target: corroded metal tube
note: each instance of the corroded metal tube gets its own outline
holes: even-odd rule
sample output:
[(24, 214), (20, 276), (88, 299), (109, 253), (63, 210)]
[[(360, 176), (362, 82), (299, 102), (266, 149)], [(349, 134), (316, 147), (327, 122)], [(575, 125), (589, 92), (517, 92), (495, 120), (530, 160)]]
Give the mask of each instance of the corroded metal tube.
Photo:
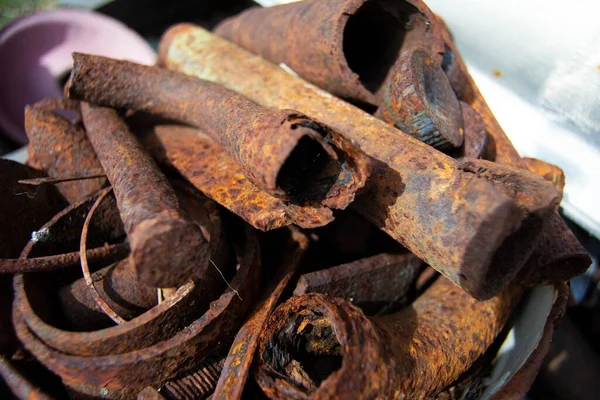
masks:
[(433, 395), (447, 387), (469, 368), (476, 359), (485, 352), (504, 326), (513, 308), (520, 299), (520, 288), (507, 289), (487, 301), (477, 301), (446, 279), (440, 278), (410, 306), (394, 314), (377, 317), (367, 317), (357, 308), (346, 301), (317, 294), (311, 294), (292, 298), (276, 309), (260, 342), (256, 378), (263, 391), (272, 399), (287, 398), (422, 398)]
[(402, 243), (420, 258), (478, 298), (489, 298), (513, 277), (527, 259), (546, 220), (558, 205), (560, 194), (542, 180), (527, 173), (480, 160), (456, 161), (348, 104), (287, 73), (279, 67), (193, 25), (179, 25), (170, 29), (161, 40), (160, 63), (171, 69), (224, 85), (267, 107), (296, 109), (328, 125), (359, 145), (364, 152), (376, 160), (375, 170), (370, 180), (370, 193), (356, 199), (356, 207), (365, 217)]
[(324, 125), (293, 110), (274, 110), (268, 109), (220, 85), (158, 68), (96, 56), (74, 53), (74, 67), (66, 91), (70, 97), (80, 98), (103, 106), (136, 109), (181, 122), (200, 128), (225, 148), (242, 168), (246, 177), (258, 187), (274, 196), (297, 203), (311, 202), (334, 208), (344, 208), (353, 201), (356, 192), (363, 188), (370, 171), (370, 163), (367, 157), (341, 135)]

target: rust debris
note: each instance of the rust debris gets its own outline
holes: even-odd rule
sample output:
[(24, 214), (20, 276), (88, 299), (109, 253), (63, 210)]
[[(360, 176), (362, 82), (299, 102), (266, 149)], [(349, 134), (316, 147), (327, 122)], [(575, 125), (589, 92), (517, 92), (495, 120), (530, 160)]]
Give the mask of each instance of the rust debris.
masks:
[(348, 397), (420, 398), (436, 394), (458, 378), (488, 347), (499, 333), (519, 298), (519, 289), (508, 289), (486, 301), (476, 300), (444, 278), (440, 278), (409, 307), (391, 315), (367, 318), (359, 309), (344, 300), (326, 297), (320, 294), (309, 294), (291, 299), (276, 309), (269, 321), (266, 333), (261, 340), (256, 378), (263, 391), (271, 398), (313, 398)]
[(220, 85), (196, 79), (166, 70), (103, 57), (74, 53), (74, 68), (65, 92), (70, 96), (106, 106), (139, 110), (194, 126), (204, 131), (226, 149), (243, 170), (246, 177), (258, 187), (272, 195), (295, 203), (314, 202), (333, 208), (345, 208), (354, 198), (356, 192), (362, 189), (369, 174), (370, 164), (366, 156), (349, 141), (326, 126), (293, 110), (270, 110)]
[(119, 209), (131, 247), (131, 261), (139, 277), (150, 285), (158, 287), (172, 287), (183, 283), (194, 273), (201, 275), (208, 267), (209, 252), (208, 243), (197, 226), (181, 211), (175, 193), (152, 159), (142, 147), (115, 110), (84, 104), (82, 106), (82, 113), (88, 136), (115, 192)]
[[(358, 197), (355, 204), (359, 212), (434, 268), (478, 298), (489, 298), (513, 277), (529, 256), (528, 250), (538, 238), (530, 234), (530, 224), (522, 224), (529, 214), (538, 214), (531, 221), (542, 225), (556, 208), (561, 195), (534, 175), (522, 174), (523, 189), (540, 192), (530, 200), (538, 204), (530, 208), (519, 200), (519, 193), (511, 189), (507, 181), (489, 179), (508, 171), (495, 164), (484, 164), (488, 174), (473, 174), (456, 161), (348, 104), (287, 73), (280, 68), (198, 27), (184, 23), (172, 28), (161, 38), (160, 63), (171, 69), (224, 85), (267, 107), (296, 109), (330, 126), (357, 143), (364, 152), (376, 160), (375, 169), (370, 179), (368, 195)], [(474, 166), (483, 160), (474, 160), (467, 163)], [(521, 175), (520, 170), (513, 170), (511, 176)], [(521, 243), (519, 251), (513, 247), (513, 243)], [(502, 279), (489, 281), (491, 274)]]

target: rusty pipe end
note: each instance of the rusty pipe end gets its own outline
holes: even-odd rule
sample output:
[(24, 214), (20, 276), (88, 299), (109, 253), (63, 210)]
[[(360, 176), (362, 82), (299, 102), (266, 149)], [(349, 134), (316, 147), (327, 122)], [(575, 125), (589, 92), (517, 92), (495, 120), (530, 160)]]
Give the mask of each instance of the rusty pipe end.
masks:
[[(363, 188), (371, 171), (371, 160), (355, 145), (326, 126), (294, 111), (282, 110), (283, 120), (274, 126), (278, 134), (267, 135), (272, 138), (291, 138), (291, 140), (270, 140), (263, 148), (273, 146), (273, 151), (253, 152), (248, 151), (250, 157), (263, 159), (247, 164), (255, 166), (270, 163), (273, 167), (262, 169), (264, 178), (262, 187), (273, 187), (272, 194), (297, 204), (318, 203), (331, 208), (344, 209), (354, 200), (355, 194)], [(257, 171), (248, 171), (249, 177), (255, 177), (261, 172)], [(270, 170), (275, 172), (269, 176), (265, 172)], [(257, 148), (249, 145), (247, 149)]]
[(179, 23), (172, 26), (165, 31), (162, 36), (159, 42), (158, 51), (157, 64), (161, 66), (165, 66), (168, 57), (168, 53), (171, 47), (173, 40), (181, 34), (183, 34), (188, 31), (192, 31), (196, 29), (196, 25), (189, 23)]
[(259, 345), (256, 378), (262, 390), (272, 399), (297, 398), (359, 397), (364, 398), (382, 394), (374, 387), (379, 382), (388, 380), (387, 367), (373, 361), (390, 358), (381, 353), (380, 339), (371, 321), (356, 307), (340, 299), (332, 299), (320, 294), (309, 294), (292, 298), (278, 307), (271, 316)]
[(210, 247), (197, 224), (172, 213), (163, 212), (152, 218), (142, 221), (129, 236), (131, 243), (131, 263), (140, 279), (148, 285), (156, 287), (177, 287), (185, 283), (192, 274), (200, 276), (207, 267), (210, 256)]
[(398, 62), (396, 74), (384, 92), (382, 103), (375, 116), (385, 120), (405, 132), (439, 150), (443, 151), (460, 147), (463, 142), (463, 124), (461, 108), (458, 100), (447, 77), (441, 67), (427, 51), (417, 48), (402, 53)]

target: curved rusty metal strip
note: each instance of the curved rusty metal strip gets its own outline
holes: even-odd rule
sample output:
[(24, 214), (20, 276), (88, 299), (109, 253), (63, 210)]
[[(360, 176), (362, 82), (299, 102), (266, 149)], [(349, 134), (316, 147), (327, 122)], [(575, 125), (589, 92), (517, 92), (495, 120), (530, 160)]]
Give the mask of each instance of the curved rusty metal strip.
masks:
[(263, 391), (272, 399), (286, 398), (319, 399), (332, 398), (421, 398), (435, 394), (454, 382), (489, 346), (503, 327), (520, 297), (521, 290), (513, 287), (486, 301), (477, 301), (444, 278), (440, 278), (410, 306), (395, 314), (368, 318), (356, 307), (340, 299), (332, 299), (319, 294), (310, 294), (290, 299), (276, 310), (269, 320), (266, 332), (260, 343), (256, 378)]
[(53, 398), (45, 393), (39, 388), (35, 387), (18, 371), (17, 371), (5, 357), (0, 355), (0, 376), (16, 398), (22, 400), (52, 400)]
[(94, 357), (85, 357), (66, 354), (58, 351), (46, 345), (32, 332), (24, 321), (18, 307), (14, 307), (13, 320), (19, 337), (25, 348), (29, 351), (44, 365), (62, 378), (65, 384), (73, 390), (98, 396), (109, 394), (119, 397), (132, 397), (148, 385), (161, 385), (167, 380), (174, 377), (181, 368), (192, 368), (194, 362), (199, 363), (206, 357), (224, 348), (241, 324), (243, 316), (249, 309), (258, 290), (260, 277), (260, 252), (256, 235), (252, 232), (248, 232), (245, 249), (239, 269), (230, 284), (236, 289), (244, 300), (240, 300), (231, 289), (226, 290), (219, 299), (215, 300), (204, 315), (170, 338), (131, 352)]
[[(48, 345), (65, 353), (86, 356), (98, 356), (133, 351), (169, 337), (200, 316), (206, 305), (216, 297), (225, 286), (220, 275), (214, 268), (209, 268), (208, 275), (214, 283), (210, 287), (204, 287), (188, 282), (177, 290), (175, 294), (162, 303), (124, 324), (89, 332), (73, 332), (60, 329), (48, 322), (48, 315), (39, 315), (40, 309), (34, 306), (40, 302), (36, 298), (46, 293), (38, 287), (37, 275), (17, 276), (14, 284), (16, 297), (14, 306), (19, 309), (23, 319), (40, 340)], [(198, 194), (195, 188), (191, 193), (203, 202), (191, 201), (185, 196), (188, 186), (175, 183), (182, 208), (201, 226), (210, 240), (212, 258), (224, 269), (229, 265), (229, 249), (226, 243), (217, 208), (211, 201)], [(50, 232), (66, 231), (71, 233), (62, 239), (63, 244), (72, 236), (77, 243), (77, 227), (80, 233), (82, 222), (90, 208), (94, 198), (70, 207), (56, 217), (43, 228)], [(44, 243), (30, 242), (23, 255), (38, 253), (37, 247), (44, 248)], [(118, 217), (115, 201), (113, 197), (109, 204), (104, 203), (108, 209), (103, 211), (104, 216), (112, 214)], [(79, 298), (75, 308), (85, 306), (85, 299)], [(100, 229), (93, 219), (94, 231), (96, 235)], [(126, 285), (133, 286), (136, 284), (123, 282)]]

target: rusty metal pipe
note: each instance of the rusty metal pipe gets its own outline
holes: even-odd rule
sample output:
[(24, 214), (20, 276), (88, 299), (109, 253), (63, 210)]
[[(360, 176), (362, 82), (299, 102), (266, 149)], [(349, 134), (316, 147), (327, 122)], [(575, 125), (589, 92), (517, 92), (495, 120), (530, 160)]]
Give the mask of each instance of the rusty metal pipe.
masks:
[(519, 301), (521, 290), (516, 288), (507, 289), (487, 301), (477, 301), (446, 279), (440, 278), (409, 307), (388, 316), (366, 317), (359, 309), (345, 301), (316, 294), (294, 297), (276, 309), (260, 342), (256, 378), (263, 391), (272, 399), (287, 398), (310, 399), (341, 398), (421, 398), (434, 395), (451, 384), (483, 354), (502, 329), (515, 305)]
[(366, 156), (340, 135), (324, 125), (293, 110), (270, 110), (220, 85), (190, 77), (167, 70), (96, 56), (74, 53), (74, 66), (66, 91), (70, 97), (78, 98), (104, 106), (139, 110), (188, 124), (200, 128), (225, 148), (242, 168), (246, 177), (261, 189), (274, 196), (297, 203), (314, 202), (334, 208), (344, 208), (354, 199), (355, 193), (363, 187), (370, 171), (370, 163)]
[(327, 1), (309, 0), (301, 2), (267, 8), (252, 8), (221, 23), (215, 30), (216, 34), (236, 43), (241, 47), (277, 64), (284, 63), (306, 80), (340, 97), (364, 104), (377, 106), (389, 75), (396, 60), (404, 48), (415, 42), (431, 44), (431, 53), (436, 56), (443, 53), (443, 42), (431, 39), (436, 35), (431, 22), (435, 19), (423, 1), (347, 0), (333, 0)]
[[(544, 282), (555, 283), (582, 273), (588, 268), (591, 263), (589, 256), (558, 213), (554, 212), (540, 236), (539, 242), (522, 275), (530, 275), (525, 279), (533, 286)], [(499, 124), (481, 93), (472, 78), (468, 73), (466, 66), (452, 39), (451, 33), (443, 20), (438, 17), (438, 21), (447, 48), (452, 52), (453, 70), (462, 79), (455, 81), (464, 83), (464, 88), (454, 87), (463, 91), (461, 99), (470, 105), (481, 117), (495, 150), (494, 162), (528, 170), (545, 178), (561, 191), (564, 184), (564, 177), (554, 168), (542, 166), (538, 163), (523, 160), (504, 131)]]
[[(94, 172), (102, 171), (102, 166), (99, 161), (80, 121), (73, 123), (52, 111), (57, 110), (70, 110), (79, 109), (79, 103), (62, 99), (47, 98), (33, 105), (25, 107), (25, 127), (29, 142), (29, 162), (40, 167), (51, 177), (75, 176), (87, 176)], [(106, 178), (97, 178), (88, 180), (60, 183), (55, 186), (71, 204), (78, 202), (107, 184)]]
[(195, 272), (201, 277), (208, 266), (209, 252), (209, 245), (199, 228), (180, 208), (176, 195), (164, 176), (122, 120), (114, 110), (98, 107), (84, 103), (82, 107), (83, 120), (90, 140), (114, 189), (118, 207), (131, 245), (131, 263), (140, 278), (149, 285), (160, 287), (173, 287), (181, 285)]
[[(530, 174), (478, 160), (458, 162), (350, 105), (287, 73), (277, 66), (199, 28), (189, 24), (172, 27), (160, 41), (160, 63), (171, 69), (224, 85), (267, 107), (296, 109), (332, 127), (359, 145), (364, 152), (378, 162), (370, 180), (370, 193), (355, 200), (356, 208), (368, 219), (403, 244), (417, 256), (478, 298), (489, 298), (513, 277), (526, 260), (548, 215), (556, 209), (560, 196), (552, 187)], [(515, 192), (510, 181), (520, 179), (519, 192)], [(509, 179), (493, 179), (502, 175), (513, 177)], [(523, 220), (527, 220), (524, 231), (520, 230)], [(475, 172), (478, 168), (488, 172), (482, 174)]]
[(292, 224), (308, 229), (326, 225), (334, 219), (332, 212), (329, 208), (317, 205), (294, 205), (272, 196), (253, 185), (245, 176), (241, 168), (227, 152), (207, 135), (195, 128), (176, 125), (158, 125), (141, 134), (141, 141), (159, 164), (173, 168), (203, 193), (243, 219), (258, 230), (267, 231)]

